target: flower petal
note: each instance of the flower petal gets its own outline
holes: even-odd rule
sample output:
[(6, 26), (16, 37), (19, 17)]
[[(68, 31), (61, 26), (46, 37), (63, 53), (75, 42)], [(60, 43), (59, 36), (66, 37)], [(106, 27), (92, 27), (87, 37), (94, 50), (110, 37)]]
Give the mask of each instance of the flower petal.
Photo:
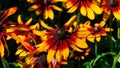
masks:
[(69, 27), (73, 25), (73, 24), (76, 20), (77, 16), (75, 15), (71, 17), (64, 25), (65, 27)]
[(112, 10), (113, 14), (114, 15), (116, 19), (120, 20), (120, 13), (116, 10)]
[(17, 11), (18, 8), (17, 7), (14, 7), (10, 8), (4, 12), (0, 19), (0, 23), (4, 23), (2, 22), (9, 16), (13, 14)]
[(47, 62), (49, 63), (54, 59), (54, 55), (56, 51), (52, 49), (51, 48), (48, 52), (47, 57)]
[(30, 18), (25, 24), (25, 25), (29, 25), (32, 21), (32, 18)]
[(87, 12), (87, 17), (92, 20), (95, 18), (94, 12), (93, 12), (91, 8), (87, 7), (86, 6)]
[(0, 39), (0, 57), (1, 59), (4, 55), (4, 47), (2, 41)]
[(18, 24), (23, 24), (23, 22), (21, 18), (21, 15), (18, 15)]
[(39, 5), (35, 4), (37, 5), (33, 5), (27, 9), (29, 10), (27, 11), (33, 11), (39, 8), (41, 6)]
[(78, 3), (71, 7), (67, 12), (68, 13), (72, 13), (77, 10), (79, 3), (78, 1)]
[(62, 11), (62, 9), (55, 5), (52, 5), (52, 8), (58, 11)]
[(48, 16), (52, 21), (54, 19), (54, 15), (53, 11), (49, 6), (47, 12), (48, 10)]
[(97, 7), (99, 6), (94, 3), (91, 3), (90, 5), (90, 9), (91, 7), (93, 11), (97, 14), (101, 14), (102, 13), (102, 9), (99, 7)]
[(86, 10), (85, 5), (84, 5), (81, 3), (80, 13), (84, 16), (88, 15), (87, 14)]
[(41, 20), (40, 22), (43, 27), (51, 31), (55, 29), (45, 24), (44, 21)]

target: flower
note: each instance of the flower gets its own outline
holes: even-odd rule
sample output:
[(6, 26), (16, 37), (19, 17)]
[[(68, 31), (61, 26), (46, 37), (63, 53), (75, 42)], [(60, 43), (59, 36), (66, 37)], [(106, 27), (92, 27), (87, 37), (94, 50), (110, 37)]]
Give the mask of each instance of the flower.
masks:
[(112, 13), (113, 14), (115, 18), (120, 20), (120, 0), (103, 0), (102, 5), (102, 9), (109, 15)]
[(46, 52), (38, 54), (33, 54), (25, 49), (21, 44), (17, 49), (18, 49), (16, 53), (17, 56), (18, 54), (19, 58), (18, 57), (17, 61), (21, 68), (45, 68), (43, 67), (47, 68), (48, 67), (47, 60), (47, 53)]
[(101, 14), (102, 13), (102, 9), (98, 6), (95, 0), (67, 0), (67, 3), (66, 1), (64, 6), (68, 9), (70, 9), (66, 12), (71, 13), (75, 12), (78, 8), (80, 12), (83, 16), (87, 16), (89, 19), (93, 20), (95, 18), (95, 14)]
[(58, 11), (62, 11), (63, 10), (54, 4), (54, 3), (59, 2), (63, 2), (66, 0), (27, 0), (27, 2), (35, 4), (28, 8), (28, 11), (34, 11), (35, 9), (35, 14), (38, 15), (39, 15), (43, 12), (44, 17), (45, 19), (50, 18), (52, 21), (54, 18), (54, 13), (52, 9), (52, 8)]
[[(24, 23), (21, 18), (21, 15), (18, 15), (18, 24), (11, 24), (9, 28), (7, 30), (8, 33), (13, 33), (13, 32), (18, 35), (28, 35), (26, 34), (33, 30), (38, 29), (39, 29), (39, 24), (37, 23), (34, 25), (30, 25), (31, 21), (32, 23), (32, 18), (30, 18), (24, 25)], [(8, 22), (13, 23), (11, 21)]]
[(72, 53), (74, 53), (72, 57), (76, 59), (75, 60), (85, 59), (85, 56), (88, 56), (90, 51), (90, 50), (91, 49), (88, 48), (84, 49), (84, 52), (79, 52), (75, 51)]
[[(24, 25), (24, 23), (21, 18), (21, 15), (18, 15), (18, 24), (11, 24), (7, 30), (6, 30), (9, 35), (8, 35), (7, 39), (11, 39), (11, 38), (17, 41), (18, 42), (20, 42), (26, 49), (32, 53), (33, 53), (34, 49), (35, 51), (34, 45), (36, 44), (31, 44), (31, 41), (34, 41), (33, 37), (34, 39), (36, 35), (32, 32), (35, 30), (38, 30), (39, 28), (39, 24), (37, 23), (34, 25), (30, 25), (31, 21), (32, 23), (32, 18), (30, 18)], [(10, 23), (12, 22), (10, 21), (9, 21)]]
[(7, 9), (0, 18), (0, 57), (1, 59), (4, 55), (4, 46), (8, 51), (8, 45), (7, 47), (6, 41), (4, 36), (7, 35), (6, 30), (8, 26), (7, 27), (8, 22), (5, 22), (6, 17), (7, 18), (16, 12), (18, 8), (17, 7), (13, 7), (8, 9)]
[(97, 23), (93, 26), (95, 27), (90, 26), (90, 20), (89, 22), (88, 20), (86, 25), (90, 27), (88, 27), (87, 26), (87, 31), (89, 31), (87, 38), (87, 40), (92, 41), (90, 42), (95, 42), (95, 39), (98, 43), (101, 39), (101, 36), (106, 36), (108, 34), (105, 32), (109, 32), (114, 30), (110, 28), (105, 27), (107, 28), (104, 28), (105, 22), (106, 21), (102, 21), (99, 23)]
[(74, 31), (72, 30), (76, 29), (71, 27), (76, 19), (76, 15), (73, 16), (72, 16), (68, 22), (66, 22), (62, 28), (54, 28), (47, 25), (41, 20), (41, 25), (48, 30), (45, 34), (44, 32), (44, 36), (47, 36), (48, 38), (48, 39), (44, 41), (37, 45), (35, 46), (37, 47), (36, 52), (39, 52), (37, 53), (41, 52), (48, 51), (47, 57), (47, 61), (48, 63), (52, 62), (53, 59), (56, 59), (59, 64), (61, 61), (62, 60), (67, 60), (68, 57), (70, 52), (70, 48), (72, 48), (77, 51), (82, 52), (84, 51), (80, 49), (83, 48), (81, 49), (88, 48), (88, 46), (86, 42), (78, 37), (77, 37), (78, 35), (76, 31)]

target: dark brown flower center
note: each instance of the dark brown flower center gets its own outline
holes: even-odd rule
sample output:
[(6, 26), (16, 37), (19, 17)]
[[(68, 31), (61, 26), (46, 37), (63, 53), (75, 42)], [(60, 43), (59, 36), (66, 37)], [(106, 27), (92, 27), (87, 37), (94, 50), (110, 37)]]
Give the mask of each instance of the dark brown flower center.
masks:
[(59, 40), (62, 39), (68, 38), (69, 36), (68, 32), (64, 29), (61, 29), (61, 28), (57, 30), (55, 34), (55, 38)]
[(101, 28), (95, 27), (93, 29), (93, 34), (95, 34), (101, 31)]
[(108, 7), (115, 7), (119, 4), (114, 0), (109, 0), (108, 3)]
[(44, 6), (49, 5), (50, 4), (50, 0), (37, 0), (37, 3), (42, 4)]

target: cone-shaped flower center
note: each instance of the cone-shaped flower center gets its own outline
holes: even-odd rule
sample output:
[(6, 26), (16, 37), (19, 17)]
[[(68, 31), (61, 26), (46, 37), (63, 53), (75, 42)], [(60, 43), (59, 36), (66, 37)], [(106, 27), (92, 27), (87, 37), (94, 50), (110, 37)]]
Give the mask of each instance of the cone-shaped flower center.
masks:
[(96, 27), (94, 28), (93, 29), (93, 34), (95, 34), (101, 31), (101, 28), (97, 27)]
[(45, 6), (50, 4), (50, 0), (37, 0), (37, 3), (39, 3), (43, 5), (45, 5)]
[(109, 0), (108, 3), (108, 7), (115, 7), (119, 4), (114, 0)]
[(58, 40), (65, 39), (69, 37), (69, 36), (68, 32), (64, 29), (61, 28), (57, 30), (55, 34), (55, 38)]

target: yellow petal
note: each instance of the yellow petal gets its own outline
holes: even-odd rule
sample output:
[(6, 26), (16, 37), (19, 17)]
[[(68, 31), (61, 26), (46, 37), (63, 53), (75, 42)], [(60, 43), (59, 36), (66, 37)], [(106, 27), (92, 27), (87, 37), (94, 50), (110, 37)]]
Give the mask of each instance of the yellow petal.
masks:
[(52, 49), (51, 48), (48, 52), (47, 57), (47, 62), (49, 63), (54, 59), (54, 55), (56, 51)]
[(64, 7), (68, 9), (69, 8), (73, 6), (74, 4), (72, 2), (68, 1), (64, 4)]
[(95, 16), (94, 13), (91, 8), (87, 7), (86, 6), (87, 13), (87, 17), (92, 20), (96, 17)]
[(78, 3), (71, 7), (67, 12), (68, 13), (72, 13), (77, 10), (79, 3), (78, 1)]
[(84, 51), (80, 49), (73, 44), (71, 44), (71, 47), (77, 51), (79, 52), (83, 52)]
[(27, 9), (29, 10), (27, 11), (33, 11), (39, 8), (41, 6), (37, 5), (33, 5)]
[(45, 24), (44, 21), (41, 20), (40, 22), (43, 27), (51, 31), (52, 30), (53, 30), (55, 29)]
[(25, 25), (29, 25), (32, 21), (32, 18), (30, 18), (25, 24)]
[(48, 8), (47, 12), (48, 10), (48, 15), (51, 20), (55, 19), (54, 18), (54, 14), (53, 11), (49, 6)]
[(101, 38), (100, 36), (98, 37), (96, 37), (96, 41), (99, 42), (100, 42)]
[(23, 24), (23, 22), (21, 18), (21, 15), (18, 15), (18, 24)]
[(76, 43), (75, 41), (76, 46), (78, 46), (80, 48), (88, 48), (88, 46), (86, 42), (80, 39), (76, 39)]
[(35, 3), (37, 1), (35, 0), (27, 0), (28, 3)]
[(64, 26), (68, 27), (72, 26), (75, 21), (76, 21), (77, 16), (75, 15), (71, 17), (64, 25)]
[(114, 16), (115, 16), (116, 19), (120, 20), (120, 13), (117, 11), (112, 11)]
[(23, 50), (24, 49), (20, 49), (16, 51), (18, 52), (15, 53), (15, 55), (19, 55)]
[(86, 9), (84, 5), (81, 5), (80, 12), (83, 16), (86, 16), (87, 12), (86, 13)]
[(47, 50), (49, 47), (48, 43), (47, 45), (45, 41), (41, 43), (36, 46), (37, 48), (37, 50), (38, 52), (47, 51)]
[(40, 15), (42, 12), (43, 11), (39, 9), (38, 8), (35, 12), (36, 15)]
[(90, 9), (91, 7), (93, 11), (97, 14), (101, 14), (102, 13), (102, 9), (100, 7), (99, 8), (97, 4), (93, 3), (90, 4)]
[(99, 25), (102, 27), (105, 25), (105, 21), (101, 21)]
[(91, 42), (95, 42), (94, 41), (95, 38), (91, 35), (92, 36), (88, 36), (87, 39), (88, 40)]
[(69, 48), (67, 46), (65, 49), (64, 47), (62, 51), (63, 57), (63, 59), (66, 60), (67, 60), (67, 59), (69, 55)]
[(56, 59), (58, 62), (59, 63), (60, 63), (62, 55), (61, 57), (61, 53), (60, 50), (57, 50), (56, 55)]
[(106, 33), (107, 32), (112, 31), (114, 30), (111, 28), (105, 28)]
[(10, 28), (6, 29), (6, 32), (11, 32), (9, 33), (14, 32), (15, 29), (8, 29)]
[(44, 18), (47, 19), (49, 15), (48, 12), (48, 7), (45, 7), (44, 14)]
[(52, 8), (58, 11), (62, 11), (62, 9), (55, 5), (52, 5)]
[(36, 30), (34, 29), (39, 29), (40, 28), (39, 23), (34, 24), (36, 25), (32, 25), (31, 24), (30, 29)]
[(4, 55), (4, 47), (2, 41), (0, 39), (0, 57), (1, 59)]
[(25, 51), (21, 52), (19, 56), (22, 57), (24, 57), (28, 54), (26, 53), (28, 52)]

